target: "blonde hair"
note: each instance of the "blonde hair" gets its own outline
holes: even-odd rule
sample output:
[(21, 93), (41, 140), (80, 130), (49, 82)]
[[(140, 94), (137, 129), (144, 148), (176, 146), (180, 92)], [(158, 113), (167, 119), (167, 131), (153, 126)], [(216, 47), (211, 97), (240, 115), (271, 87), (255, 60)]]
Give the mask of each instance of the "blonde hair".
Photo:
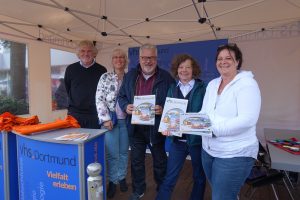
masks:
[(128, 62), (128, 58), (127, 54), (124, 50), (117, 48), (118, 49), (114, 49), (112, 52), (111, 60), (112, 58), (113, 60), (113, 56), (116, 54), (119, 54), (123, 56), (124, 56), (125, 60), (125, 68), (127, 66)]

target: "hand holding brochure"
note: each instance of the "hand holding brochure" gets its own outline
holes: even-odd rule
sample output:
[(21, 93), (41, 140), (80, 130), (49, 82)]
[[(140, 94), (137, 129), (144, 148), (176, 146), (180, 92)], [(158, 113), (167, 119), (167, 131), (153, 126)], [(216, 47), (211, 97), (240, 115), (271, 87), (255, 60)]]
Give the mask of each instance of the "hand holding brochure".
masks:
[(166, 100), (159, 128), (159, 132), (167, 131), (168, 130), (173, 135), (181, 137), (180, 129), (179, 124), (180, 126), (180, 114), (181, 114), (185, 113), (187, 108), (188, 100), (182, 99), (173, 98), (167, 97)]
[(134, 101), (133, 106), (134, 104), (134, 110), (132, 113), (131, 125), (132, 124), (150, 125), (154, 125), (155, 121), (155, 109), (154, 111), (155, 105), (155, 95), (146, 95), (142, 96), (134, 96)]
[(212, 137), (211, 121), (207, 115), (198, 113), (185, 113), (180, 115), (180, 132), (185, 134), (189, 134), (205, 136)]

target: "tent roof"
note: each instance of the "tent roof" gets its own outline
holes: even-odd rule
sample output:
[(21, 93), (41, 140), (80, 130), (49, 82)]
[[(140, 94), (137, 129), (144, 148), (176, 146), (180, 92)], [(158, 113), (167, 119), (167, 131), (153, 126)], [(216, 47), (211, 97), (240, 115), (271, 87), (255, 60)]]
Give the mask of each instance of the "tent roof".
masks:
[(0, 33), (8, 34), (34, 40), (38, 39), (46, 42), (53, 43), (64, 46), (75, 46), (76, 41), (87, 39), (97, 41), (97, 45), (103, 50), (113, 48), (119, 45), (126, 47), (138, 46), (141, 44), (148, 42), (156, 44), (162, 44), (229, 38), (234, 38), (243, 35), (259, 31), (264, 31), (273, 30), (279, 26), (290, 23), (300, 22), (300, 0), (8, 0), (0, 0), (1, 4), (0, 11)]

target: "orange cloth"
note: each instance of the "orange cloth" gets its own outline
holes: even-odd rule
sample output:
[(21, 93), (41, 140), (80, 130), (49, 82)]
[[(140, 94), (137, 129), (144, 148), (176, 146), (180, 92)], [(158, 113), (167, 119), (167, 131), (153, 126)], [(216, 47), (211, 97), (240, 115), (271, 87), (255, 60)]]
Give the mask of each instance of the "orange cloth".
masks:
[(60, 120), (60, 119), (50, 123), (44, 124), (31, 125), (21, 126), (14, 126), (13, 129), (16, 132), (24, 135), (28, 135), (32, 133), (45, 131), (58, 129), (65, 128), (72, 128), (70, 127), (76, 128), (80, 128), (80, 126), (77, 121), (76, 119), (69, 115), (63, 120)]
[(36, 115), (28, 118), (16, 117), (15, 118), (15, 124), (18, 125), (31, 125), (38, 124), (39, 122), (39, 120), (37, 116)]
[(8, 112), (5, 112), (1, 114), (0, 117), (0, 131), (2, 131), (3, 130), (8, 132), (12, 130), (12, 125), (13, 127), (14, 123), (15, 116)]
[(31, 117), (27, 118), (18, 117), (8, 112), (5, 112), (0, 115), (0, 131), (2, 131), (3, 130), (8, 132), (12, 130), (13, 126), (20, 125), (29, 125), (38, 124), (39, 122), (39, 120), (37, 116), (36, 115)]

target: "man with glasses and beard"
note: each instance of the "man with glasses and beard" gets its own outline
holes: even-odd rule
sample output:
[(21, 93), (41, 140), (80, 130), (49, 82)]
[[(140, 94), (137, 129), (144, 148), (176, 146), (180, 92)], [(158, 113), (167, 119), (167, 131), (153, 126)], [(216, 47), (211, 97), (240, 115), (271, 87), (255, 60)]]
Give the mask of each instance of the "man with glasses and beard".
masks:
[[(165, 150), (165, 136), (161, 135), (158, 131), (159, 124), (169, 85), (174, 82), (174, 80), (167, 71), (162, 69), (157, 66), (157, 50), (156, 46), (149, 44), (143, 44), (139, 50), (139, 62), (138, 66), (127, 73), (124, 78), (119, 94), (118, 101), (121, 108), (124, 111), (128, 114), (126, 119), (130, 145), (131, 149), (131, 171), (133, 192), (129, 199), (130, 200), (135, 200), (139, 199), (143, 196), (146, 189), (145, 174), (145, 156), (147, 145), (149, 148), (153, 158), (153, 162), (154, 178), (158, 189), (160, 184), (161, 184), (166, 172), (167, 158)], [(131, 117), (134, 109), (133, 102), (134, 96), (140, 96), (143, 95), (155, 95), (156, 99), (155, 112), (155, 126), (135, 125), (131, 124)]]

